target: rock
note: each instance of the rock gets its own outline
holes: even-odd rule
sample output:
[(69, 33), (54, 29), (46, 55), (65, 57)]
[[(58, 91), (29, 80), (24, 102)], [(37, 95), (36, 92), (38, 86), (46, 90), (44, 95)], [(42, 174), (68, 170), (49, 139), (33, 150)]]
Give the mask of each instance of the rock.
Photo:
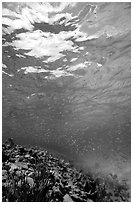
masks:
[(18, 186), (21, 187), (22, 183), (22, 181), (20, 179), (18, 182)]
[(16, 164), (12, 163), (11, 162), (11, 166), (10, 171), (13, 171), (18, 169), (18, 166)]
[(33, 178), (29, 177), (26, 177), (26, 181), (32, 188), (34, 186), (34, 182)]
[(28, 168), (27, 164), (26, 164), (22, 162), (18, 162), (14, 163), (20, 168), (25, 169), (27, 170)]
[(25, 158), (30, 158), (30, 156), (31, 155), (27, 154), (26, 153)]
[(2, 182), (5, 181), (7, 181), (8, 176), (6, 175), (2, 175)]
[(94, 202), (90, 199), (87, 199), (87, 202)]
[(63, 198), (63, 202), (73, 202), (72, 198), (68, 195), (70, 194), (66, 194)]
[(16, 170), (16, 175), (20, 177), (22, 173), (20, 173), (22, 172), (18, 170), (17, 172)]
[(18, 169), (22, 169), (27, 170), (28, 168), (28, 167), (25, 163), (19, 162), (15, 162), (17, 163), (11, 163), (11, 166), (10, 171), (13, 171)]
[(7, 173), (7, 171), (6, 170), (2, 170), (2, 176), (6, 175)]
[(70, 185), (71, 188), (75, 188), (75, 186), (74, 186), (72, 181), (68, 181), (67, 187), (68, 186), (69, 187)]

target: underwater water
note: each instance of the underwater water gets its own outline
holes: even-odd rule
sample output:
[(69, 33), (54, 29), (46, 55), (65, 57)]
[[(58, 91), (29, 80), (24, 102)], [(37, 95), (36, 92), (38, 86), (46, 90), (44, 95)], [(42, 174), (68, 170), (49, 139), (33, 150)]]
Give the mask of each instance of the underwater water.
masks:
[(73, 161), (82, 168), (91, 169), (95, 172), (110, 173), (116, 174), (121, 178), (125, 177), (130, 180), (131, 140), (131, 36), (131, 3), (97, 3), (86, 2), (82, 3), (78, 2), (32, 3), (25, 2), (15, 3), (6, 2), (2, 4), (2, 64), (2, 87), (3, 91), (2, 108), (2, 132), (3, 142), (7, 137), (12, 137), (16, 143), (20, 144), (37, 146), (42, 147), (61, 155)]

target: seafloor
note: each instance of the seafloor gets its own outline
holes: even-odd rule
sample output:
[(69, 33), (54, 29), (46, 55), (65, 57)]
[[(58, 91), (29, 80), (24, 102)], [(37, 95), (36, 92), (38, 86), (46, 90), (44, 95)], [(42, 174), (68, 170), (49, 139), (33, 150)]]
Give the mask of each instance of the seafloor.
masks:
[(69, 162), (55, 156), (49, 153), (45, 150), (41, 150), (34, 147), (28, 147), (14, 144), (13, 140), (9, 138), (2, 146), (2, 201), (5, 202), (107, 202), (125, 202), (130, 201), (130, 189), (125, 180), (119, 181), (117, 175), (111, 175), (106, 176), (100, 175), (92, 175), (92, 173), (87, 172), (87, 173), (75, 167)]

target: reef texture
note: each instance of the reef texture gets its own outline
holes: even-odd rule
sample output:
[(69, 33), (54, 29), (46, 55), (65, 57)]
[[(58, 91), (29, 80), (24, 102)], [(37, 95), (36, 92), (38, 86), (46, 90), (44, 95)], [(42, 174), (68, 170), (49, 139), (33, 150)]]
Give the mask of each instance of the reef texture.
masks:
[(116, 175), (108, 175), (105, 179), (101, 176), (92, 175), (91, 173), (86, 173), (81, 170), (77, 169), (70, 162), (63, 160), (65, 159), (58, 158), (49, 153), (45, 150), (41, 150), (34, 147), (27, 147), (19, 145), (15, 145), (12, 139), (8, 139), (2, 146), (2, 201), (5, 202), (101, 202), (106, 201), (117, 202), (130, 201), (130, 195), (129, 188), (125, 181), (119, 181)]

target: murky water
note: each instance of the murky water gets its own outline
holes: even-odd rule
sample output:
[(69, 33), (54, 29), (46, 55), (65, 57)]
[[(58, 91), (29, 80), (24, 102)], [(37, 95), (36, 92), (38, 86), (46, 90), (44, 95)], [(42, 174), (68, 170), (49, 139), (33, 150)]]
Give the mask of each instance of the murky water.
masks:
[(47, 148), (52, 151), (59, 153), (72, 160), (84, 168), (94, 168), (96, 172), (101, 171), (107, 173), (117, 173), (120, 177), (123, 176), (129, 177), (130, 173), (131, 145), (131, 97), (130, 93), (131, 85), (130, 81), (131, 77), (131, 42), (130, 3), (72, 3), (3, 3), (3, 100), (3, 140), (12, 136), (17, 143), (36, 145)]

